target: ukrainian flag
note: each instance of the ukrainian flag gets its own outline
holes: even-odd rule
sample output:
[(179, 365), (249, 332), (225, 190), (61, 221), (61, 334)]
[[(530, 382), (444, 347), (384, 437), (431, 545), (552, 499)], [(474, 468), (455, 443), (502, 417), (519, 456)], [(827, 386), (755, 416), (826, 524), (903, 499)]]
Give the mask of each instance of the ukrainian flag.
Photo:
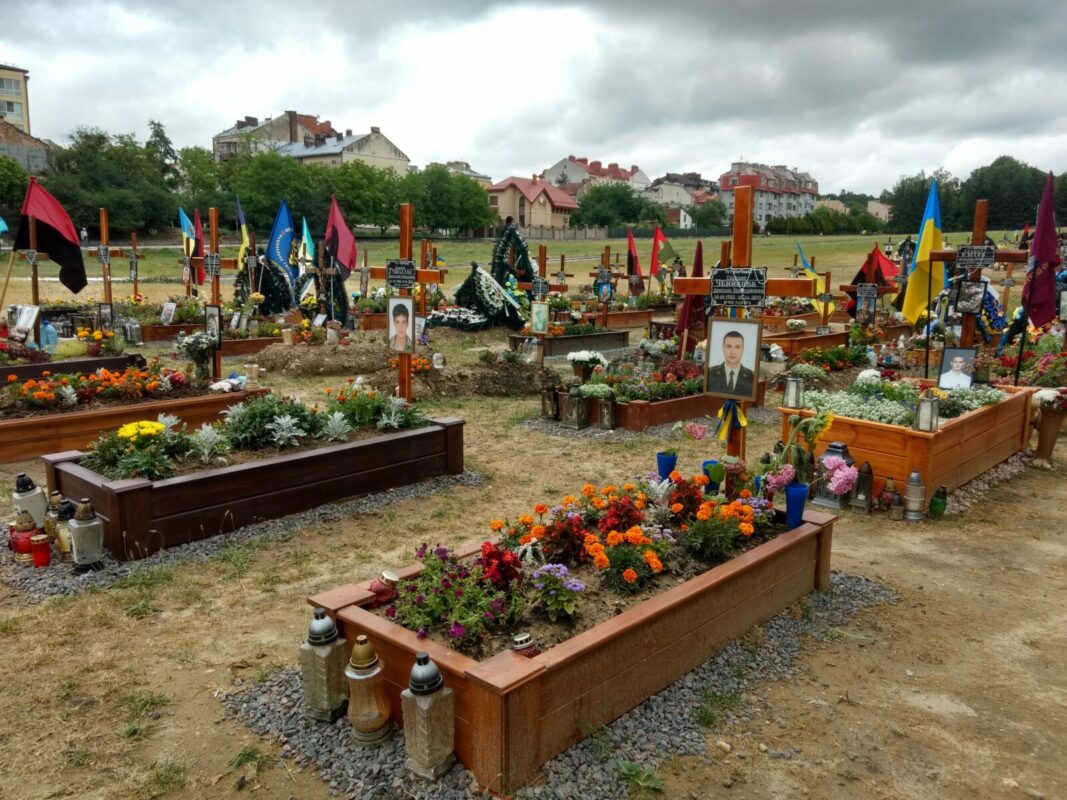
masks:
[(241, 243), (237, 259), (238, 269), (244, 269), (245, 260), (250, 246), (250, 239), (246, 219), (238, 196), (236, 200), (237, 218), (238, 226), (241, 236)]
[(445, 259), (441, 256), (437, 255), (434, 265), (435, 268), (443, 268), (447, 267), (447, 263)]
[(942, 238), (941, 221), (936, 179), (933, 178), (918, 237), (918, 242), (909, 274), (902, 312), (910, 322), (915, 323), (921, 314), (928, 308), (932, 301), (946, 286), (946, 274), (944, 261), (931, 261), (930, 252), (942, 249)]
[(183, 254), (190, 256), (195, 255), (195, 250), (196, 238), (195, 229), (192, 222), (182, 208), (179, 208), (179, 220), (182, 233)]
[[(813, 270), (804, 253), (800, 244), (798, 242), (796, 246), (803, 266), (803, 270), (806, 277), (816, 280), (817, 292), (822, 288), (821, 280), (821, 276)], [(824, 306), (825, 305), (829, 307), (825, 312), (828, 315), (834, 313), (835, 307), (834, 303), (825, 304), (817, 299), (813, 298), (812, 303), (815, 308), (820, 315), (824, 314)]]

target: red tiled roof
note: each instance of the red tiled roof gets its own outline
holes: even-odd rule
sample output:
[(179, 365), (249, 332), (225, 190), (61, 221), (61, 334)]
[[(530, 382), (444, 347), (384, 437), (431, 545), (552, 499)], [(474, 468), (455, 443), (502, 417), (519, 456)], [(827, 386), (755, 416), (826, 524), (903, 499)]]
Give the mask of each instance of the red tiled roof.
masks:
[(487, 191), (491, 193), (503, 191), (512, 185), (522, 193), (529, 203), (533, 203), (541, 194), (545, 194), (554, 207), (566, 209), (578, 209), (578, 203), (565, 192), (550, 183), (543, 180), (534, 181), (528, 178), (509, 177), (489, 187)]
[(621, 168), (615, 163), (611, 163), (605, 168), (600, 161), (588, 162), (587, 158), (581, 158), (569, 157), (569, 162), (575, 164), (588, 172), (588, 174), (598, 177), (610, 177), (617, 180), (628, 180), (639, 171), (638, 165), (632, 165), (629, 169)]
[(0, 143), (34, 148), (47, 149), (47, 144), (43, 141), (26, 133), (3, 119), (0, 119)]
[(327, 120), (320, 123), (315, 116), (298, 114), (296, 115), (297, 123), (309, 130), (312, 134), (322, 134), (328, 136), (335, 136), (337, 132), (332, 127), (331, 121)]
[(562, 191), (570, 197), (576, 197), (578, 193), (585, 184), (584, 182), (568, 182), (566, 183), (558, 184), (556, 188)]

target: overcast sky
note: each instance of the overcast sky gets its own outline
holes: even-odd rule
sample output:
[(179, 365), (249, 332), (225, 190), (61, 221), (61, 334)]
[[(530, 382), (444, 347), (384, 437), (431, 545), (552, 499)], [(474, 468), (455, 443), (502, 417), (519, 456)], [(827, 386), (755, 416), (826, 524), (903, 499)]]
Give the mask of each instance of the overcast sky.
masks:
[(247, 114), (261, 118), (294, 109), (360, 132), (376, 126), (417, 164), (462, 159), (495, 179), (539, 172), (569, 154), (640, 167), (653, 179), (667, 171), (697, 171), (716, 179), (736, 159), (794, 166), (815, 176), (823, 193), (847, 190), (878, 193), (902, 176), (944, 167), (960, 178), (1004, 153), (1056, 174), (1067, 171), (1067, 19), (1062, 0), (995, 2), (913, 0), (745, 0), (737, 3), (700, 0), (517, 3), (474, 0), (259, 2), (0, 0), (0, 61), (29, 69), (32, 134), (62, 143), (80, 125), (147, 136), (147, 119), (161, 120), (176, 146), (211, 145), (211, 137)]

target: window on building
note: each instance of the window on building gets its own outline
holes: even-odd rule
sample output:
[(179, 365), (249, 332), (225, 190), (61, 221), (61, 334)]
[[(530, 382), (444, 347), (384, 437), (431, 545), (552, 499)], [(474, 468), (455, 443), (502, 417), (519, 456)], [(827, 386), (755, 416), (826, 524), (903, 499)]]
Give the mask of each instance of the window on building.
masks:
[(21, 89), (20, 84), (17, 80), (8, 78), (0, 78), (0, 95), (12, 96), (17, 97), (21, 97)]
[(489, 205), (492, 207), (497, 207), (499, 198), (495, 195), (491, 195), (489, 198)]
[(1, 101), (6, 113), (21, 116), (22, 116), (22, 103), (9, 101)]
[(735, 187), (738, 183), (738, 178), (736, 177), (731, 177), (730, 180), (730, 185)]

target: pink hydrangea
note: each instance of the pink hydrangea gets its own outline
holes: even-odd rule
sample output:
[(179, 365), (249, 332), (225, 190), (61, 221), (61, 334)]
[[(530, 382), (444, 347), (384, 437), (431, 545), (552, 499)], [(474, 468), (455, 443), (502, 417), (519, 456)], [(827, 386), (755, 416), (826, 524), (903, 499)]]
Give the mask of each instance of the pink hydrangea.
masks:
[(834, 494), (840, 496), (848, 493), (855, 485), (858, 475), (858, 470), (852, 466), (844, 466), (844, 462), (839, 458), (835, 459), (841, 462), (842, 466), (833, 471), (828, 483), (829, 490)]

